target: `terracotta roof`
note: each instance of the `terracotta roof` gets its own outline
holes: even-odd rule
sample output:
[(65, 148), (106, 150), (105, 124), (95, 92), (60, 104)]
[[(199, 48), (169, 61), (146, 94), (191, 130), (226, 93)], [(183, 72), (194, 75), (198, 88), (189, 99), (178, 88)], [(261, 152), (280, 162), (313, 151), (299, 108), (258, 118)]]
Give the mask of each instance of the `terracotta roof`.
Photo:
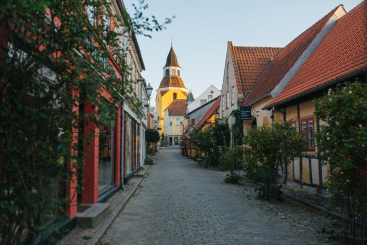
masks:
[(280, 52), (284, 48), (260, 47), (249, 47), (233, 46), (231, 41), (229, 43), (233, 65), (234, 63), (234, 68), (238, 92), (243, 93), (245, 97), (255, 83), (262, 72), (266, 67), (275, 55)]
[(176, 76), (167, 76), (169, 77), (164, 77), (161, 82), (159, 88), (172, 87), (177, 87), (186, 88), (181, 78)]
[(176, 99), (178, 100), (173, 100), (169, 106), (167, 108), (169, 112), (169, 116), (184, 116), (186, 113), (186, 100), (184, 99)]
[(218, 97), (211, 107), (209, 109), (200, 120), (195, 127), (195, 129), (197, 129), (201, 127), (208, 119), (210, 119), (216, 109), (219, 108), (221, 98), (219, 95)]
[(321, 31), (332, 16), (339, 6), (338, 6), (316, 23), (296, 38), (285, 47), (282, 51), (277, 54), (268, 66), (263, 72), (261, 76), (256, 83), (248, 96), (245, 100), (244, 105), (248, 105), (255, 102), (260, 99), (261, 99), (270, 94), (270, 93), (280, 82), (283, 78), (293, 66), (297, 60), (301, 57), (305, 50), (309, 47), (311, 43), (317, 36)]
[(297, 74), (288, 85), (268, 106), (272, 106), (303, 95), (324, 87), (328, 85), (336, 79), (347, 76), (350, 73), (367, 68), (367, 15), (367, 0), (363, 2), (341, 18), (335, 25)]
[(164, 91), (160, 91), (161, 95), (162, 96), (168, 92), (168, 90)]
[(168, 54), (166, 62), (165, 67), (170, 66), (180, 67), (179, 66), (177, 61), (177, 57), (174, 51), (172, 45), (169, 53), (170, 54)]

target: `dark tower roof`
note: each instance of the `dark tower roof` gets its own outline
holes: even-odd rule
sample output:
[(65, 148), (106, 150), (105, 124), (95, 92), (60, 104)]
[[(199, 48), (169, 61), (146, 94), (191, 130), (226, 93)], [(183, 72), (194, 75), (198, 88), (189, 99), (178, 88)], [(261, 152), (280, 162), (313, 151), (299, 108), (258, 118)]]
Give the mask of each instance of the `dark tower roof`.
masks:
[(170, 54), (168, 54), (166, 62), (165, 67), (170, 66), (181, 67), (178, 65), (177, 58), (177, 57), (174, 51), (172, 45), (169, 53)]

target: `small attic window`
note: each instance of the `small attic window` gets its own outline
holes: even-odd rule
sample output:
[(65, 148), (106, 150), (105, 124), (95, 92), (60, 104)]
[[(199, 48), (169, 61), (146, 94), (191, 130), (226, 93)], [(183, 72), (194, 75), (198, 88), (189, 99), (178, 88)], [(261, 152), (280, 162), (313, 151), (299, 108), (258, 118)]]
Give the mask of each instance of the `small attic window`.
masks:
[(173, 100), (176, 100), (177, 98), (177, 93), (173, 93)]

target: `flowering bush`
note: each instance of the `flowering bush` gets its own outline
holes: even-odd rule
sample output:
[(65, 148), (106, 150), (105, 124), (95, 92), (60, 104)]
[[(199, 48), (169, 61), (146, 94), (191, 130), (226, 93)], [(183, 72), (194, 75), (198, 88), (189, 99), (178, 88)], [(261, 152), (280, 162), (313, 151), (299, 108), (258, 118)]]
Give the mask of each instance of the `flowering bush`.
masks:
[(245, 146), (244, 149), (244, 157), (246, 164), (255, 165), (259, 165), (263, 170), (264, 187), (259, 192), (259, 197), (269, 199), (277, 194), (281, 198), (281, 193), (278, 188), (277, 181), (279, 167), (284, 163), (289, 164), (290, 160), (298, 156), (307, 149), (307, 142), (305, 141), (303, 132), (298, 132), (290, 126), (290, 121), (286, 122), (274, 122), (270, 127), (262, 126), (255, 129), (248, 129), (247, 133), (244, 137), (243, 142)]
[(337, 86), (335, 90), (329, 89), (328, 93), (325, 98), (315, 99), (314, 104), (316, 109), (315, 113), (318, 118), (324, 122), (316, 136), (319, 142), (319, 152), (325, 163), (329, 163), (332, 169), (329, 173), (327, 183), (328, 187), (334, 194), (335, 201), (340, 201), (341, 192), (355, 197), (366, 196), (367, 188), (367, 181), (366, 174), (367, 166), (366, 161), (367, 155), (367, 151), (366, 147), (367, 143), (367, 85), (356, 82), (352, 83), (347, 83)]

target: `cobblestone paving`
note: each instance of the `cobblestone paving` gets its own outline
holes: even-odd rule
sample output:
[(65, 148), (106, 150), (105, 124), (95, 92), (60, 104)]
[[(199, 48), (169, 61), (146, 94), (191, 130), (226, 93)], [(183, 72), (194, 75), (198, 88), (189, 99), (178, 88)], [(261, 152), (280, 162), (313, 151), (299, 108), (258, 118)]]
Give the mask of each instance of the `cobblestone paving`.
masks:
[(199, 167), (195, 162), (179, 155), (178, 149), (161, 149), (157, 160), (157, 165), (153, 166), (138, 190), (108, 229), (100, 243), (103, 244), (222, 244), (329, 244), (328, 236), (318, 232), (330, 221), (320, 216), (311, 214), (297, 207), (279, 203), (270, 203), (256, 199), (256, 194), (252, 187), (244, 185), (235, 185), (225, 184), (223, 180), (226, 173)]

